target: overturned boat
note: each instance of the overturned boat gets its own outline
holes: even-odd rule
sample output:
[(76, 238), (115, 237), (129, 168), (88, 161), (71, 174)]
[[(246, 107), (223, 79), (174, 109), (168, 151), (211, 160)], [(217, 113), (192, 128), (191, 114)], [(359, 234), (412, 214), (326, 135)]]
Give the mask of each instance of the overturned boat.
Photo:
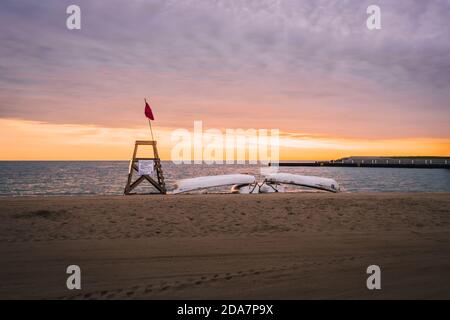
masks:
[(314, 176), (308, 176), (286, 173), (275, 173), (265, 176), (265, 183), (268, 185), (272, 185), (287, 184), (294, 185), (322, 190), (332, 192), (340, 192), (340, 186), (334, 179)]
[(265, 176), (265, 180), (261, 183), (257, 183), (255, 176), (246, 174), (234, 174), (205, 176), (178, 180), (176, 183), (176, 189), (172, 191), (172, 194), (176, 194), (217, 187), (231, 186), (231, 193), (247, 194), (264, 193), (285, 192), (285, 184), (305, 187), (332, 192), (340, 192), (340, 186), (334, 179), (314, 176), (309, 176), (286, 173), (273, 173)]
[(255, 176), (244, 174), (230, 174), (226, 175), (205, 176), (193, 178), (177, 180), (176, 185), (176, 189), (172, 191), (172, 194), (176, 194), (209, 188), (226, 186), (231, 185), (237, 185), (246, 186), (256, 184), (256, 180)]
[(263, 183), (234, 185), (231, 189), (232, 193), (246, 194), (263, 193), (285, 192), (285, 184), (305, 187), (332, 192), (340, 192), (340, 185), (333, 179), (314, 176), (308, 176), (285, 173), (273, 173), (275, 174), (266, 175)]

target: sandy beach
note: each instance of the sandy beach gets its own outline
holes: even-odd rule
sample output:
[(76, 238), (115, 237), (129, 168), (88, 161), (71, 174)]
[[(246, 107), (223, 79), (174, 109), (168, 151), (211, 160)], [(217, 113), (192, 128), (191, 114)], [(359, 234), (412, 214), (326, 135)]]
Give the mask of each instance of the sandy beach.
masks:
[[(247, 195), (210, 194), (206, 195), (86, 197), (24, 197), (0, 199), (0, 299), (36, 298), (57, 299), (353, 299), (370, 299), (425, 298), (450, 299), (450, 193), (339, 193), (286, 193), (281, 194)], [(70, 291), (66, 288), (66, 267), (73, 264), (79, 265), (82, 271), (82, 289)], [(366, 286), (366, 268), (373, 264), (381, 266), (382, 290), (368, 290)]]

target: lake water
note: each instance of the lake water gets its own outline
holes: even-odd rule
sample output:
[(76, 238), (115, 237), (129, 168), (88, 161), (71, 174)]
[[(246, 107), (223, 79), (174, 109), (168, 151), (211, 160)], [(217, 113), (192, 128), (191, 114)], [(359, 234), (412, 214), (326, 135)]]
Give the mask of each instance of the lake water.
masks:
[[(128, 172), (128, 161), (4, 161), (0, 163), (0, 196), (43, 195), (122, 195)], [(334, 178), (341, 186), (341, 190), (348, 192), (450, 192), (450, 169), (413, 169), (379, 168), (306, 167), (282, 167), (279, 172), (285, 172)], [(168, 190), (173, 189), (176, 179), (187, 178), (204, 175), (210, 175), (234, 173), (250, 173), (260, 177), (260, 165), (176, 165), (168, 161), (163, 161), (162, 165)], [(230, 188), (222, 188), (215, 191), (226, 191)], [(152, 190), (143, 188), (139, 191), (147, 192)]]

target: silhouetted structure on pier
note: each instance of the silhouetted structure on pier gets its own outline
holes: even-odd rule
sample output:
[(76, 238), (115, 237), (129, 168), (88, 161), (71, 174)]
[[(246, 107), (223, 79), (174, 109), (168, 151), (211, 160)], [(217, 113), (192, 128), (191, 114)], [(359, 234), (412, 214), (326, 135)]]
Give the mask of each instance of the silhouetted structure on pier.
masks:
[[(450, 157), (375, 157), (353, 156), (336, 160), (322, 161), (313, 161), (309, 162), (305, 161), (295, 162), (281, 162), (277, 165), (284, 167), (290, 167), (288, 166), (297, 167), (301, 166), (304, 167), (316, 167), (320, 166), (333, 167), (371, 167), (394, 168), (420, 168), (435, 169), (437, 168), (450, 169)], [(270, 163), (269, 166), (276, 165)]]

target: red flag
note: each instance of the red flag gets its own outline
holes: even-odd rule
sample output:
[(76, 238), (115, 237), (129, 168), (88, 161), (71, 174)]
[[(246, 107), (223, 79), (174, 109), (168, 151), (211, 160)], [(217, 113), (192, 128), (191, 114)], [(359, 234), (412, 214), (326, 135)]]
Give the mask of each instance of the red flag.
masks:
[(151, 120), (154, 120), (154, 117), (151, 109), (148, 103), (146, 101), (145, 103), (145, 116)]

